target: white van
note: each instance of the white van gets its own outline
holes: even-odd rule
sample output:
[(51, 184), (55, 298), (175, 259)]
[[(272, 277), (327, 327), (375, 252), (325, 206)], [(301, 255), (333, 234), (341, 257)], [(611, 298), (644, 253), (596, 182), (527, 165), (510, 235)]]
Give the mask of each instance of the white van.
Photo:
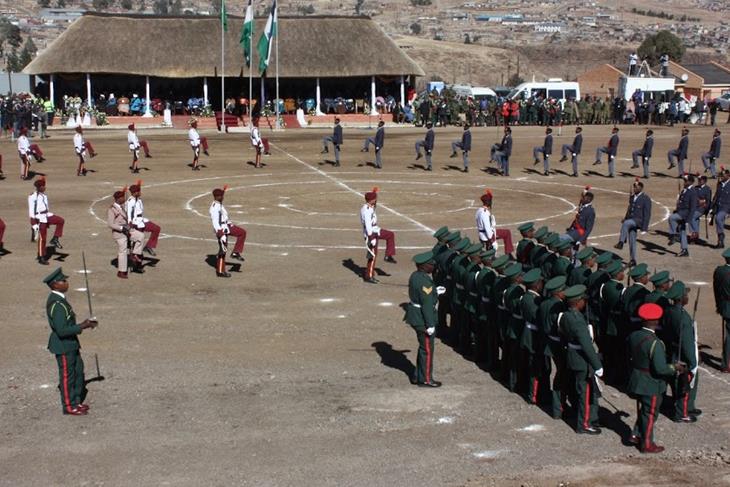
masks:
[(526, 99), (532, 97), (553, 98), (559, 100), (563, 103), (569, 99), (580, 100), (580, 94), (579, 84), (576, 82), (567, 82), (558, 78), (550, 79), (546, 82), (527, 82), (519, 85), (511, 91), (506, 97), (511, 100), (514, 99), (518, 100), (524, 97)]
[(488, 99), (496, 99), (496, 93), (491, 89), (487, 87), (473, 87), (469, 85), (460, 85), (456, 84), (449, 87), (458, 95), (464, 98), (470, 97), (474, 99), (475, 101), (479, 101), (485, 98)]

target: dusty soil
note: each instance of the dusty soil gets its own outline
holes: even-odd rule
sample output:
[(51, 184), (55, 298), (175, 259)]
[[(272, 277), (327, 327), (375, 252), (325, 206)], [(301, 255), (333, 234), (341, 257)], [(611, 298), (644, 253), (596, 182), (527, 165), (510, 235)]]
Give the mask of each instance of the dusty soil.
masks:
[[(730, 378), (715, 369), (721, 332), (708, 283), (721, 255), (707, 246), (691, 246), (689, 259), (677, 259), (678, 246), (666, 248), (666, 218), (677, 192), (677, 180), (656, 174), (646, 187), (655, 202), (652, 229), (642, 240), (639, 259), (692, 283), (692, 299), (702, 289), (697, 320), (707, 362), (701, 369), (698, 405), (705, 412), (695, 425), (677, 425), (661, 416), (656, 436), (667, 452), (648, 459), (620, 441), (635, 420), (632, 400), (608, 387), (605, 398), (630, 416), (620, 419), (604, 401), (601, 415), (607, 426), (600, 437), (575, 436), (569, 424), (555, 420), (508, 391), (482, 370), (439, 343), (434, 371), (445, 386), (435, 391), (412, 387), (406, 375), (415, 362), (416, 336), (401, 320), (412, 254), (433, 244), (428, 230), (446, 223), (473, 236), (473, 207), (486, 186), (494, 190), (498, 223), (514, 230), (519, 222), (536, 219), (558, 231), (569, 225), (581, 188), (592, 184), (598, 216), (591, 244), (608, 249), (615, 241), (631, 181), (628, 158), (643, 138), (643, 129), (622, 128), (618, 169), (627, 173), (612, 180), (590, 171), (595, 147), (608, 141), (609, 127), (587, 127), (580, 179), (561, 174), (545, 177), (532, 172), (531, 149), (542, 139), (540, 128), (517, 128), (510, 180), (485, 173), (489, 145), (499, 139), (495, 129), (475, 128), (471, 173), (458, 172), (459, 159), (448, 159), (450, 141), (459, 138), (460, 129), (437, 129), (433, 174), (414, 167), (413, 143), (422, 130), (388, 128), (382, 172), (367, 166), (359, 144), (371, 131), (347, 128), (342, 167), (336, 169), (319, 155), (322, 130), (294, 130), (270, 135), (274, 153), (258, 171), (246, 162), (253, 157), (245, 134), (210, 135), (211, 153), (202, 172), (189, 171), (190, 151), (183, 132), (152, 130), (140, 134), (150, 142), (154, 158), (142, 160), (146, 215), (163, 227), (157, 263), (126, 281), (118, 280), (111, 264), (116, 248), (102, 220), (113, 190), (132, 183), (124, 131), (87, 132), (100, 154), (88, 164), (96, 172), (76, 178), (70, 132), (59, 131), (41, 142), (49, 160), (34, 169), (46, 174), (52, 210), (67, 220), (60, 264), (71, 277), (70, 299), (80, 317), (87, 316), (80, 252), (85, 250), (99, 328), (80, 336), (89, 379), (96, 376), (95, 354), (105, 380), (89, 384), (91, 412), (86, 418), (60, 415), (55, 360), (46, 350), (48, 327), (43, 311), (47, 290), (40, 280), (51, 270), (34, 263), (34, 245), (28, 241), (26, 199), (32, 184), (18, 180), (15, 146), (7, 139), (0, 140), (7, 179), (0, 182), (0, 215), (8, 225), (4, 244), (12, 253), (0, 258), (0, 303), (3, 337), (0, 347), (2, 439), (0, 446), (0, 485), (470, 485), (720, 485), (729, 483)], [(207, 213), (212, 188), (231, 185), (225, 202), (232, 216), (249, 231), (243, 266), (229, 280), (219, 279), (205, 259), (216, 250)], [(365, 263), (357, 213), (365, 190), (380, 187), (379, 215), (383, 227), (397, 231), (398, 264), (380, 263), (381, 285), (363, 285), (355, 271)], [(653, 170), (665, 173), (664, 153), (677, 142), (679, 127), (657, 129)], [(710, 128), (691, 128), (692, 170), (699, 168), (699, 154), (709, 146)], [(567, 127), (554, 145), (571, 141)], [(553, 163), (555, 168), (567, 172), (567, 164)]]

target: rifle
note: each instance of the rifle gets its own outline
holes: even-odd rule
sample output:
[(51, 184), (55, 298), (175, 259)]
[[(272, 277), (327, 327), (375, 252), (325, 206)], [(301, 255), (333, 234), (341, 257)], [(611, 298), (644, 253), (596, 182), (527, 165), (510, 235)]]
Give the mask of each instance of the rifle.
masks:
[(85, 281), (87, 298), (89, 311), (89, 320), (95, 321), (96, 319), (93, 313), (91, 294), (89, 286), (88, 273), (85, 258), (85, 254), (82, 250), (82, 259)]

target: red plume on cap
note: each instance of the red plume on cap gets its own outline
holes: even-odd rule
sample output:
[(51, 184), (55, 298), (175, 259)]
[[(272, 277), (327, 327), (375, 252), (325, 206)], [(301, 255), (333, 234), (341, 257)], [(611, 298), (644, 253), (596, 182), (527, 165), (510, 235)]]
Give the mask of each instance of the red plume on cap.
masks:
[(379, 188), (377, 187), (373, 187), (371, 191), (365, 193), (365, 202), (377, 199), (377, 194), (379, 190)]
[(226, 183), (223, 187), (223, 192), (227, 191), (227, 190), (229, 187)]
[(128, 192), (127, 191), (127, 186), (124, 186), (121, 191), (124, 193)]
[(584, 194), (590, 191), (591, 190), (591, 186), (590, 185), (586, 185), (584, 188), (583, 193)]
[(639, 182), (640, 178), (638, 176), (636, 177), (635, 178), (635, 182)]
[(372, 192), (373, 192), (377, 193), (379, 190), (379, 189), (377, 186), (372, 188)]

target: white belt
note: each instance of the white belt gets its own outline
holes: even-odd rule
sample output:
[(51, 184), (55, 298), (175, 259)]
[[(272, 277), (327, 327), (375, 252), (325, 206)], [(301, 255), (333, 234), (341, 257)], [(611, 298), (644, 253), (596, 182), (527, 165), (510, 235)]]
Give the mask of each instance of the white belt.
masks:
[(548, 335), (548, 338), (554, 341), (559, 342), (561, 341), (560, 337), (551, 335)]
[(414, 306), (416, 308), (421, 308), (421, 305), (419, 304), (415, 304), (417, 303), (410, 302), (410, 305)]
[(568, 343), (568, 347), (571, 349), (576, 350), (582, 350), (582, 347), (579, 345), (571, 343)]
[(498, 309), (505, 311), (508, 309), (503, 305), (498, 305)]
[(472, 296), (476, 297), (477, 295), (477, 293), (473, 292), (469, 292), (469, 295)]
[(529, 322), (525, 322), (525, 327), (529, 329), (534, 331), (538, 331), (538, 327), (535, 325)]
[(489, 301), (491, 300), (487, 297), (481, 297), (481, 301), (487, 303), (491, 302)]
[(512, 314), (512, 317), (516, 319), (520, 319), (520, 320), (524, 318), (520, 315), (516, 314)]
[(457, 283), (456, 286), (457, 289), (463, 290), (464, 288), (465, 287), (461, 284)]

